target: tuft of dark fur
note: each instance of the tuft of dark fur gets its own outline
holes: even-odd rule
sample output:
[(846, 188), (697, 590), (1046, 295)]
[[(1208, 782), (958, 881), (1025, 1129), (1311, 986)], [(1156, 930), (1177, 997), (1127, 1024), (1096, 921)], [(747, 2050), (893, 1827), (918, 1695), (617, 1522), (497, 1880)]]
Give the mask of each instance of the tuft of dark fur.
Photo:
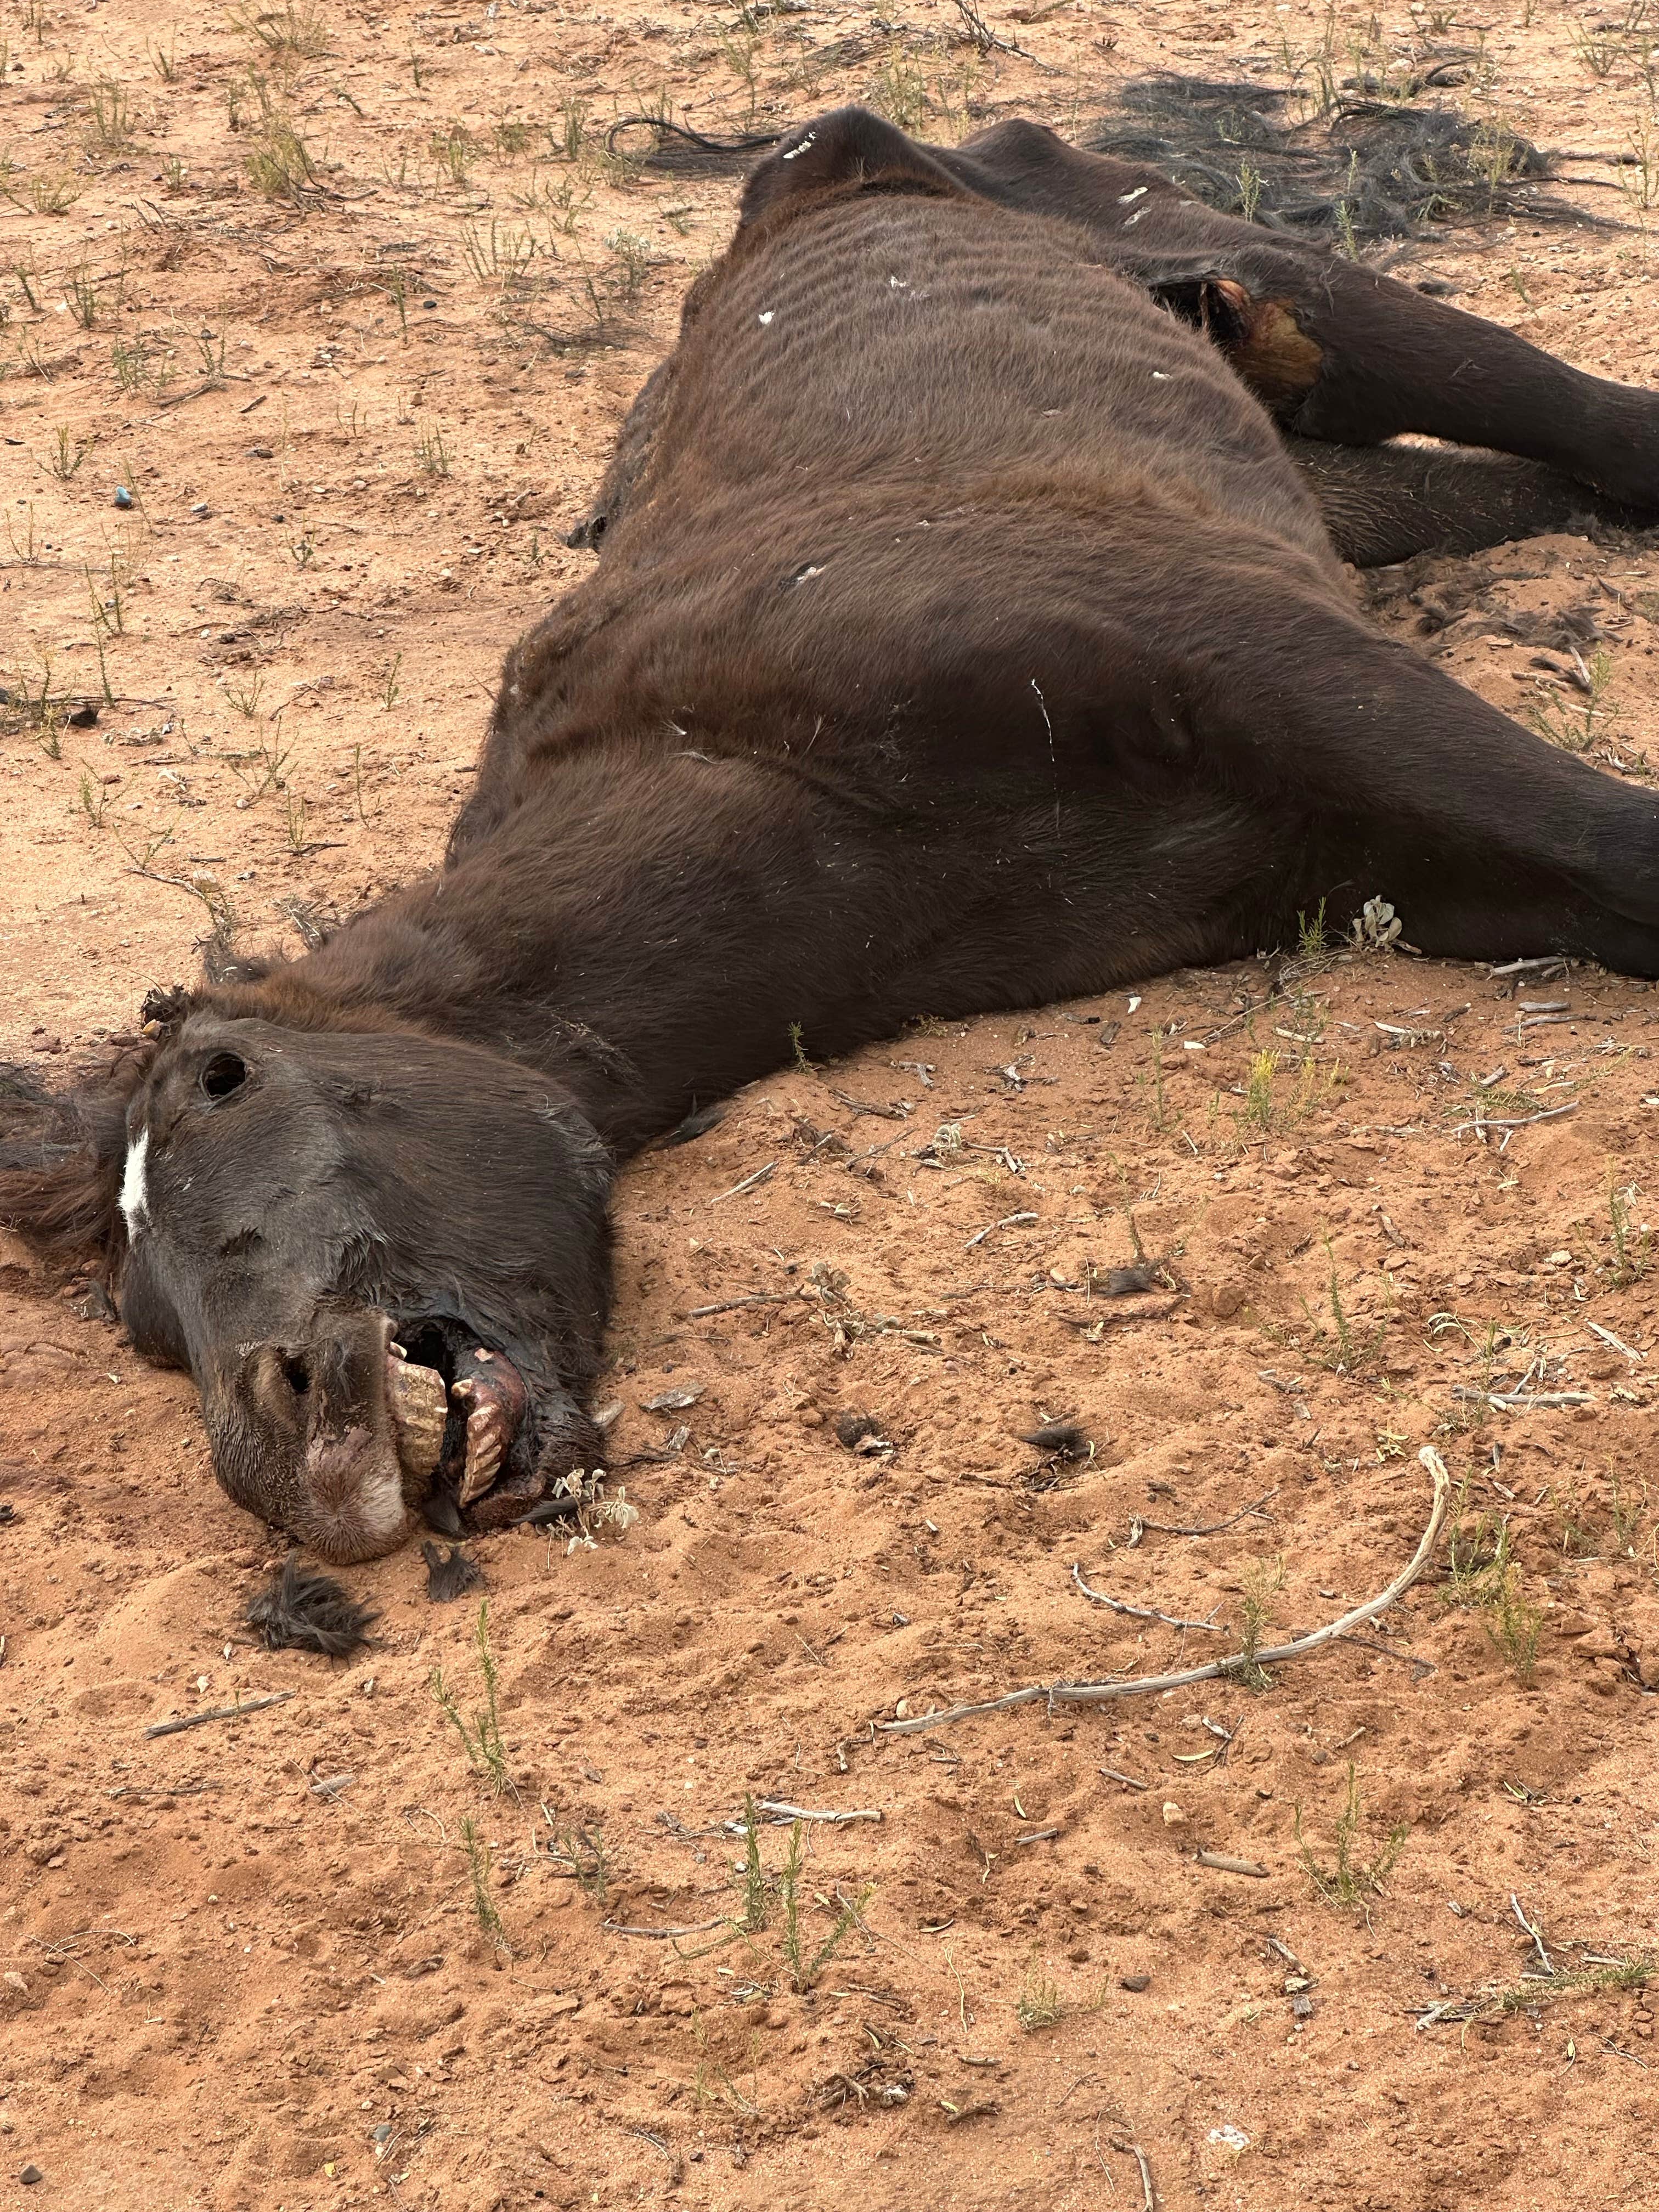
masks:
[(455, 1492), (441, 1485), (434, 1487), (423, 1503), (422, 1512), (428, 1526), (438, 1533), (452, 1539), (459, 1539), (466, 1531)]
[(837, 1439), (847, 1449), (854, 1450), (867, 1438), (881, 1434), (883, 1425), (878, 1418), (867, 1413), (850, 1411), (836, 1416), (833, 1426)]
[(276, 1574), (250, 1599), (244, 1617), (269, 1650), (293, 1648), (314, 1651), (331, 1658), (346, 1658), (369, 1642), (368, 1630), (380, 1617), (379, 1613), (353, 1599), (334, 1578), (304, 1565), (291, 1554)]
[(1022, 1435), (1020, 1440), (1047, 1454), (1063, 1460), (1074, 1461), (1089, 1458), (1094, 1449), (1092, 1441), (1083, 1426), (1071, 1423), (1053, 1423), (1045, 1425)]
[[(784, 134), (781, 131), (717, 138), (659, 117), (636, 114), (620, 117), (606, 131), (606, 151), (632, 161), (648, 171), (688, 176), (729, 175), (740, 173), (750, 166), (754, 154), (774, 146)], [(639, 133), (650, 133), (649, 140), (641, 146)]]
[(692, 1112), (658, 1141), (660, 1149), (674, 1148), (694, 1140), (720, 1124), (730, 1110), (730, 1101), (721, 1101), (705, 1106)]
[[(509, 1525), (515, 1527), (542, 1527), (576, 1513), (583, 1504), (580, 1495), (574, 1492), (567, 1492), (542, 1499)], [(673, 1455), (663, 1454), (651, 1456), (666, 1457)]]
[(1357, 98), (1299, 117), (1305, 96), (1290, 88), (1159, 73), (1126, 82), (1115, 106), (1078, 142), (1090, 150), (1152, 164), (1207, 205), (1269, 227), (1330, 240), (1414, 237), (1430, 227), (1519, 215), (1540, 221), (1588, 222), (1586, 216), (1538, 187), (1554, 173), (1551, 158), (1531, 142), (1447, 108)]
[(425, 1540), (421, 1547), (428, 1573), (428, 1596), (434, 1603), (452, 1603), (483, 1584), (485, 1577), (475, 1559), (453, 1545), (446, 1554), (443, 1547)]
[(1143, 1293), (1163, 1286), (1161, 1271), (1151, 1263), (1142, 1262), (1132, 1266), (1113, 1267), (1108, 1271), (1103, 1284), (1097, 1277), (1094, 1286), (1107, 1297), (1116, 1297)]

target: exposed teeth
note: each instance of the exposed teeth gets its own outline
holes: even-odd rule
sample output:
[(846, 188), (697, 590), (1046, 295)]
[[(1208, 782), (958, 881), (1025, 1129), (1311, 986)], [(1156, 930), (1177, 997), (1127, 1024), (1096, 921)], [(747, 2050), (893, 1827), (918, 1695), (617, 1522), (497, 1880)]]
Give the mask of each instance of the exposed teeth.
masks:
[(430, 1475), (440, 1462), (447, 1417), (447, 1395), (442, 1376), (435, 1370), (409, 1363), (400, 1346), (390, 1346), (386, 1370), (387, 1394), (399, 1461), (406, 1472), (421, 1479)]
[[(488, 1402), (471, 1413), (467, 1418), (465, 1462), (459, 1495), (459, 1504), (465, 1507), (491, 1486), (500, 1472), (507, 1441), (504, 1419), (500, 1407)], [(453, 1386), (452, 1395), (464, 1401), (473, 1395), (471, 1385), (464, 1382)]]

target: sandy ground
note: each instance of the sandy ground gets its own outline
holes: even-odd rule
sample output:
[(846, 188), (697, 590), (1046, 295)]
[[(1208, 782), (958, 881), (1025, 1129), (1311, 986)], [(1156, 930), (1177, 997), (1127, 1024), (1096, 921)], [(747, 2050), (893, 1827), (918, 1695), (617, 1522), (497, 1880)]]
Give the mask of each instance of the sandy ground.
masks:
[[(1519, 978), (1362, 951), (1287, 974), (1290, 949), (1125, 997), (951, 1028), (758, 1086), (710, 1137), (627, 1172), (610, 1372), (635, 1527), (592, 1552), (520, 1535), (480, 1544), (499, 1689), (500, 1771), (476, 1768), (432, 1693), (436, 1666), (469, 1712), (484, 1698), (475, 1608), (431, 1607), (412, 1551), (349, 1577), (382, 1611), (372, 1650), (343, 1665), (255, 1648), (241, 1611), (276, 1544), (213, 1488), (191, 1393), (0, 1243), (0, 2206), (239, 2208), (872, 2205), (1547, 2209), (1650, 2204), (1659, 2110), (1652, 2016), (1659, 1566), (1650, 1498), (1659, 1286), (1653, 1243), (1659, 997), (1594, 971)], [(1551, 143), (1607, 157), (1654, 145), (1650, 44), (1639, 24), (1533, 0), (1480, 15), (1206, 5), (983, 7), (989, 30), (1034, 58), (965, 44), (955, 7), (582, 5), (225, 12), (10, 0), (0, 11), (0, 1050), (61, 1071), (195, 963), (211, 921), (283, 942), (432, 864), (465, 782), (502, 649), (592, 556), (566, 550), (620, 415), (731, 221), (732, 184), (637, 176), (603, 158), (603, 125), (664, 97), (704, 129), (763, 125), (861, 96), (941, 137), (1019, 110), (1068, 125), (1148, 65), (1282, 76), (1323, 48), (1343, 75), (1395, 65), (1428, 39), (1473, 50), (1464, 100)], [(1381, 615), (1501, 706), (1540, 713), (1613, 772), (1644, 775), (1659, 736), (1656, 550), (1556, 538), (1381, 580)], [(1646, 168), (1576, 162), (1598, 231), (1502, 225), (1422, 246), (1406, 267), (1589, 368), (1653, 380)], [(1458, 1485), (1455, 1539), (1376, 1632), (1243, 1684), (884, 1735), (881, 1723), (1031, 1682), (1171, 1669), (1327, 1621), (1391, 1580), (1425, 1524), (1430, 1442)], [(1097, 1279), (1137, 1243), (1176, 1286), (1111, 1301)], [(1060, 1418), (1086, 1431), (1091, 1455), (1067, 1462), (1018, 1439)], [(149, 1738), (153, 1723), (280, 1691), (248, 1717)], [(845, 1818), (759, 1820), (748, 1881), (747, 1799)], [(882, 1449), (837, 1441), (847, 1412), (871, 1414)], [(1334, 1902), (1350, 1774), (1359, 1808)]]

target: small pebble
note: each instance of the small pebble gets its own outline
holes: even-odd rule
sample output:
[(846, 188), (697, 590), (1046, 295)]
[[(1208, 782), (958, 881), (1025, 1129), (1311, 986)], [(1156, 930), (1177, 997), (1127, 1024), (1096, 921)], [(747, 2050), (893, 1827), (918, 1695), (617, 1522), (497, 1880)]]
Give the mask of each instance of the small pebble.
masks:
[(1151, 1978), (1149, 1974), (1141, 1973), (1120, 1978), (1120, 1987), (1125, 1990), (1133, 1993), (1142, 1993), (1151, 1986)]
[(133, 504), (132, 495), (126, 487), (118, 485), (114, 491), (113, 498), (114, 505), (120, 509), (130, 509)]
[(192, 517), (198, 519), (206, 519), (210, 510), (206, 503), (198, 501), (191, 505), (190, 513)]
[(32, 2163), (21, 2169), (19, 2177), (20, 2182), (25, 2186), (33, 2186), (44, 2179), (43, 2171), (37, 2166)]
[(272, 449), (264, 445), (256, 444), (248, 449), (250, 457), (263, 459), (268, 459), (273, 457)]

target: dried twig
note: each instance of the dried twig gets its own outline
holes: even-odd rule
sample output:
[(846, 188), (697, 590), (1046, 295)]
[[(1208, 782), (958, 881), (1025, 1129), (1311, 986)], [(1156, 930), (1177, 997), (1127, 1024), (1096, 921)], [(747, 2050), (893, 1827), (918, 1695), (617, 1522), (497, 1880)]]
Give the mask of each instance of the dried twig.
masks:
[(1138, 1544), (1140, 1534), (1149, 1530), (1189, 1538), (1205, 1537), (1227, 1530), (1249, 1516), (1270, 1517), (1264, 1510), (1279, 1492), (1276, 1485), (1257, 1500), (1226, 1519), (1212, 1524), (1188, 1527), (1168, 1524), (1138, 1515), (1132, 1516), (1128, 1547), (1133, 1549)]
[(720, 1916), (703, 1923), (659, 1928), (617, 1923), (606, 1921), (602, 1923), (606, 1931), (624, 1936), (657, 1940), (670, 1940), (692, 1934), (704, 1932), (727, 1924), (727, 1916)]
[[(836, 1825), (863, 1821), (880, 1824), (885, 1817), (879, 1808), (859, 1808), (846, 1810), (806, 1808), (787, 1802), (762, 1799), (756, 1801), (756, 1810), (778, 1822), (796, 1821)], [(739, 1835), (745, 1832), (746, 1820), (739, 1818), (724, 1823), (725, 1832)]]
[(1229, 1855), (1200, 1850), (1195, 1856), (1195, 1862), (1198, 1865), (1214, 1870), (1256, 1878), (1268, 1878), (1269, 1869), (1258, 1863)]
[(1534, 1947), (1545, 1973), (1553, 1977), (1557, 1972), (1547, 1951), (1540, 1929), (1528, 1916), (1516, 1894), (1512, 1893), (1510, 1900), (1515, 1917)]
[(1632, 1362), (1643, 1362), (1647, 1357), (1645, 1352), (1626, 1343), (1609, 1329), (1593, 1321), (1585, 1323), (1589, 1331)]
[(246, 1716), (288, 1701), (296, 1694), (293, 1690), (284, 1690), (228, 1706), (208, 1710), (147, 1727), (144, 1732), (147, 1738), (156, 1738), (180, 1732), (203, 1724)]
[(1143, 2189), (1143, 2212), (1157, 2212), (1157, 2199), (1148, 2160), (1138, 2144), (1131, 2142), (1126, 2148), (1136, 2161)]
[(1578, 1101), (1572, 1100), (1557, 1108), (1520, 1117), (1483, 1117), (1454, 1126), (1446, 1133), (1455, 1135), (1470, 1130), (1498, 1129), (1512, 1129), (1557, 1118), (1576, 1110)]
[(1121, 1614), (1154, 1621), (1182, 1630), (1190, 1629), (1215, 1633), (1226, 1633), (1224, 1626), (1212, 1620), (1192, 1620), (1167, 1615), (1153, 1608), (1137, 1606), (1112, 1597), (1094, 1589), (1084, 1580), (1079, 1565), (1073, 1562), (1071, 1571), (1073, 1578), (1079, 1591), (1088, 1599)]
[(777, 1164), (775, 1160), (765, 1164), (741, 1180), (729, 1189), (711, 1199), (708, 1202), (711, 1206), (721, 1203), (732, 1197), (742, 1194), (757, 1188), (770, 1179), (775, 1170)]
[(1381, 1594), (1340, 1617), (1285, 1644), (1249, 1654), (1242, 1652), (1199, 1668), (1159, 1676), (1030, 1686), (991, 1700), (963, 1704), (939, 1711), (875, 1724), (882, 1733), (916, 1733), (962, 1720), (1040, 1701), (1052, 1705), (1101, 1702), (1123, 1697), (1158, 1693), (1238, 1674), (1249, 1667), (1282, 1663), (1317, 1651), (1387, 1609), (1419, 1578), (1431, 1558), (1446, 1516), (1451, 1493), (1450, 1479), (1440, 1455), (1431, 1446), (1424, 1446), (1418, 1456), (1434, 1483), (1432, 1502), (1427, 1525), (1412, 1560)]

